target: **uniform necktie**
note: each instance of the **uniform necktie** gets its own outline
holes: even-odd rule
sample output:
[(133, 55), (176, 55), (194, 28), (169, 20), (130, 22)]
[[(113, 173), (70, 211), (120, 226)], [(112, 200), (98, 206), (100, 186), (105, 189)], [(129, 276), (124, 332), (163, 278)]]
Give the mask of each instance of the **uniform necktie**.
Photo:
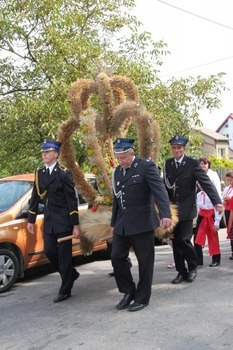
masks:
[(127, 169), (123, 169), (123, 176), (125, 176), (127, 172), (129, 169), (130, 168), (125, 168)]
[(45, 176), (46, 180), (46, 183), (49, 182), (50, 176), (50, 172), (48, 167), (46, 170), (46, 178)]
[(180, 166), (180, 162), (176, 162), (176, 168), (177, 170)]

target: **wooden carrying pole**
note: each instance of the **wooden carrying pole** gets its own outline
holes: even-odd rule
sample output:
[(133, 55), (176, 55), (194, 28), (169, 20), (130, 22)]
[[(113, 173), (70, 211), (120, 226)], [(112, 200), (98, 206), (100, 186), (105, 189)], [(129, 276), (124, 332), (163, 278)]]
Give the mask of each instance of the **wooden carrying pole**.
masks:
[(71, 235), (67, 236), (60, 238), (57, 239), (57, 242), (61, 242), (75, 238), (75, 235)]

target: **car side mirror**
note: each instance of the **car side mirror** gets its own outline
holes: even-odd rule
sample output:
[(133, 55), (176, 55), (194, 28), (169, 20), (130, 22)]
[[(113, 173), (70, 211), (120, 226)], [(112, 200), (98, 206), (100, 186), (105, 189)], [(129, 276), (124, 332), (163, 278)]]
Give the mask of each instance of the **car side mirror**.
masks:
[[(28, 209), (24, 209), (24, 210), (20, 212), (18, 216), (15, 218), (18, 219), (28, 218)], [(44, 213), (44, 205), (40, 203), (39, 204), (38, 208), (38, 212), (37, 214), (39, 215)]]
[(28, 218), (28, 211), (27, 210), (23, 210), (23, 211), (19, 213), (19, 215), (15, 218), (17, 219)]

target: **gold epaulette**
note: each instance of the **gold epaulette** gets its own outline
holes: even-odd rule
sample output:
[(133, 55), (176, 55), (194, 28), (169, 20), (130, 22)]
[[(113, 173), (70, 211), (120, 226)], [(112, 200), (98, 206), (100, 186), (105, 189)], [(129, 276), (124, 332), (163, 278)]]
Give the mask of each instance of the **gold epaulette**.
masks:
[(59, 164), (59, 170), (60, 168), (63, 172), (67, 172), (70, 170), (64, 166)]

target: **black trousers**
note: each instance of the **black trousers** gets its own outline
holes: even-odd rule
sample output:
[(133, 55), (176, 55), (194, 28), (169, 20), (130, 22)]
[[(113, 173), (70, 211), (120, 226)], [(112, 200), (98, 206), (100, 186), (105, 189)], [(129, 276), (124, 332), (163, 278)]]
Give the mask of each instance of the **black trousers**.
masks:
[(73, 286), (74, 276), (75, 278), (76, 271), (73, 266), (72, 259), (72, 240), (70, 239), (66, 241), (57, 243), (57, 239), (66, 236), (71, 235), (71, 232), (67, 232), (62, 234), (50, 234), (44, 233), (44, 251), (46, 255), (50, 261), (59, 273), (61, 277), (62, 282), (58, 293), (65, 294), (69, 294)]
[[(179, 221), (174, 230), (174, 237), (172, 246), (173, 248), (173, 252), (176, 269), (182, 276), (186, 276), (188, 273), (188, 271), (195, 270), (197, 267), (197, 259), (195, 250), (191, 240), (193, 233), (193, 220), (187, 220), (185, 221)], [(187, 262), (187, 267), (186, 265)]]
[[(135, 302), (144, 304), (148, 304), (150, 300), (154, 266), (154, 230), (128, 236), (123, 235), (123, 236), (114, 233), (113, 237), (111, 257), (115, 277), (118, 288), (120, 292), (126, 294), (130, 293), (135, 294)], [(132, 247), (138, 261), (139, 275), (139, 281), (136, 287), (133, 280), (128, 259), (129, 250)]]
[[(194, 245), (197, 257), (197, 264), (199, 265), (203, 265), (203, 250), (202, 246), (199, 245), (194, 243)], [(198, 229), (203, 219), (203, 217), (199, 215), (198, 215), (197, 219), (196, 226), (193, 232), (194, 232), (194, 242), (197, 235)], [(221, 254), (216, 254), (212, 256), (212, 262), (216, 262), (220, 263), (221, 258)]]

